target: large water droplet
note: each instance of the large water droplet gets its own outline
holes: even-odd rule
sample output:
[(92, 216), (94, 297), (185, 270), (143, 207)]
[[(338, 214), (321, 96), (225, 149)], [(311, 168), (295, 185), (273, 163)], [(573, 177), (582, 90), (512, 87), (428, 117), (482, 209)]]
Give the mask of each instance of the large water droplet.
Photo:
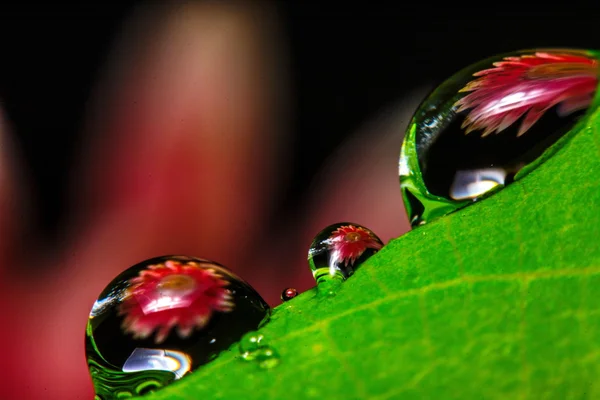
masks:
[(323, 288), (327, 287), (327, 291), (331, 294), (341, 282), (353, 274), (356, 269), (367, 259), (383, 247), (383, 242), (370, 230), (357, 224), (349, 223), (338, 223), (329, 226), (321, 231), (315, 238), (310, 246), (308, 253), (308, 260), (310, 268), (317, 283), (320, 292), (323, 292)]
[(105, 400), (130, 396), (136, 396), (153, 391), (183, 377), (190, 372), (213, 359), (222, 351), (241, 339), (245, 333), (255, 330), (267, 320), (270, 314), (269, 306), (251, 286), (219, 264), (201, 259), (182, 256), (166, 256), (147, 260), (128, 269), (114, 279), (104, 290), (94, 304), (89, 317), (86, 333), (86, 354), (97, 398)]
[(468, 67), (454, 75), (431, 93), (418, 108), (409, 126), (401, 151), (399, 166), (401, 189), (412, 226), (424, 224), (465, 206), (504, 187), (533, 169), (544, 158), (557, 148), (549, 149), (574, 126), (592, 105), (598, 83), (599, 65), (596, 53), (583, 51), (558, 49), (520, 51), (493, 57)]

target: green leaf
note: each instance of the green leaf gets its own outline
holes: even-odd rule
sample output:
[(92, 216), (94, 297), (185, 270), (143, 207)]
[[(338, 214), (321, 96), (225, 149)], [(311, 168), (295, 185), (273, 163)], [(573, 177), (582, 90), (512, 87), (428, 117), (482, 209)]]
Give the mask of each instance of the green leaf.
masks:
[(273, 318), (261, 331), (282, 357), (279, 367), (261, 371), (256, 364), (242, 360), (236, 346), (188, 377), (150, 395), (148, 399), (325, 399), (329, 398), (362, 399), (428, 398), (433, 399), (600, 398), (600, 182), (600, 111), (596, 112), (570, 137), (554, 155), (527, 176), (490, 197), (393, 240), (359, 269), (334, 298), (317, 299), (314, 289), (275, 309)]

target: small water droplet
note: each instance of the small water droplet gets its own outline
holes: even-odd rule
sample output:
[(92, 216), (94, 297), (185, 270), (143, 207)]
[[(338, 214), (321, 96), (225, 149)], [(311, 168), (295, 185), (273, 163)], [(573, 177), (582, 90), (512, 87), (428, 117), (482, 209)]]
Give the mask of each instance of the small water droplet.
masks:
[(341, 282), (350, 277), (361, 264), (383, 247), (383, 242), (370, 230), (357, 224), (344, 222), (331, 225), (322, 230), (314, 239), (308, 251), (308, 259), (309, 265), (318, 286), (318, 293), (329, 295), (334, 295)]
[(128, 269), (114, 279), (99, 296), (90, 313), (86, 331), (86, 351), (88, 364), (98, 399), (127, 398), (149, 393), (185, 376), (209, 361), (241, 339), (244, 334), (254, 331), (268, 320), (271, 308), (250, 285), (219, 264), (206, 260), (182, 256), (165, 256), (147, 260)]
[(281, 300), (285, 302), (286, 301), (288, 301), (296, 297), (298, 294), (297, 290), (294, 288), (287, 288), (283, 290), (281, 294)]
[(275, 367), (279, 365), (280, 361), (280, 357), (278, 353), (271, 347), (267, 347), (257, 350), (258, 354), (255, 358), (255, 361), (261, 369), (270, 369)]
[(264, 336), (255, 332), (250, 332), (243, 336), (239, 344), (239, 348), (243, 358), (248, 361), (252, 361), (256, 355), (256, 351), (262, 346), (262, 341), (264, 340)]
[(244, 335), (239, 344), (239, 348), (242, 358), (247, 361), (251, 361), (257, 364), (260, 369), (269, 369), (277, 366), (280, 362), (280, 357), (276, 350), (268, 344), (263, 335), (255, 332), (252, 332)]
[(595, 95), (600, 71), (597, 55), (588, 51), (558, 50), (520, 51), (493, 57), (467, 67), (450, 78), (433, 91), (422, 103), (413, 117), (402, 146), (399, 167), (400, 182), (405, 205), (412, 226), (421, 225), (466, 206), (505, 187), (526, 174), (535, 167), (545, 152), (544, 160), (555, 148), (549, 149), (573, 127), (588, 110)]

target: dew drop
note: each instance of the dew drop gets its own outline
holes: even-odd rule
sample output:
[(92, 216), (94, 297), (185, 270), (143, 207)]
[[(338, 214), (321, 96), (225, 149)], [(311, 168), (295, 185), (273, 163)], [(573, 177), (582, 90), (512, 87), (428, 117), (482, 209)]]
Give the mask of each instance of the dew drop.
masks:
[(296, 297), (298, 294), (297, 290), (294, 288), (287, 288), (283, 290), (281, 294), (281, 300), (285, 302), (286, 301), (288, 301)]
[(260, 369), (269, 369), (277, 366), (280, 362), (280, 357), (276, 350), (268, 344), (263, 335), (255, 332), (251, 332), (244, 335), (239, 344), (239, 348), (242, 358), (247, 361), (251, 361), (257, 364)]
[(525, 175), (558, 149), (555, 145), (590, 110), (597, 89), (600, 66), (596, 54), (587, 51), (554, 49), (550, 50), (530, 50), (495, 56), (465, 68), (436, 88), (422, 103), (413, 117), (402, 146), (399, 165), (400, 185), (411, 225), (416, 226), (427, 223), (494, 193)]
[(219, 353), (238, 341), (248, 332), (253, 332), (269, 319), (270, 307), (251, 286), (224, 267), (211, 261), (185, 256), (165, 256), (147, 260), (128, 269), (115, 278), (104, 290), (92, 307), (86, 329), (86, 355), (97, 398), (104, 400), (139, 396), (159, 389), (183, 377), (215, 358)]
[(361, 264), (383, 247), (383, 242), (370, 230), (357, 224), (344, 222), (331, 225), (321, 231), (315, 238), (310, 246), (308, 253), (309, 266), (316, 281), (319, 293), (334, 295), (341, 282), (350, 277)]

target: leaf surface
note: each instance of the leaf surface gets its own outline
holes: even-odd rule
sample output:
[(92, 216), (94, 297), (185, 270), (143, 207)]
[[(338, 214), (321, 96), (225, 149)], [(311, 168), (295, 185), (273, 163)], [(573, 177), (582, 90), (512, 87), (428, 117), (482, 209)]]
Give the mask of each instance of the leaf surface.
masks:
[(236, 346), (189, 376), (146, 397), (150, 400), (207, 399), (391, 399), (429, 398), (460, 399), (475, 398), (498, 399), (536, 398), (600, 399), (600, 131), (600, 111), (596, 111), (561, 143), (562, 148), (530, 174), (492, 196), (395, 239), (364, 264), (333, 298), (319, 299), (313, 289), (276, 308), (271, 321), (261, 331), (281, 356), (279, 367), (261, 371), (256, 364), (242, 360)]

